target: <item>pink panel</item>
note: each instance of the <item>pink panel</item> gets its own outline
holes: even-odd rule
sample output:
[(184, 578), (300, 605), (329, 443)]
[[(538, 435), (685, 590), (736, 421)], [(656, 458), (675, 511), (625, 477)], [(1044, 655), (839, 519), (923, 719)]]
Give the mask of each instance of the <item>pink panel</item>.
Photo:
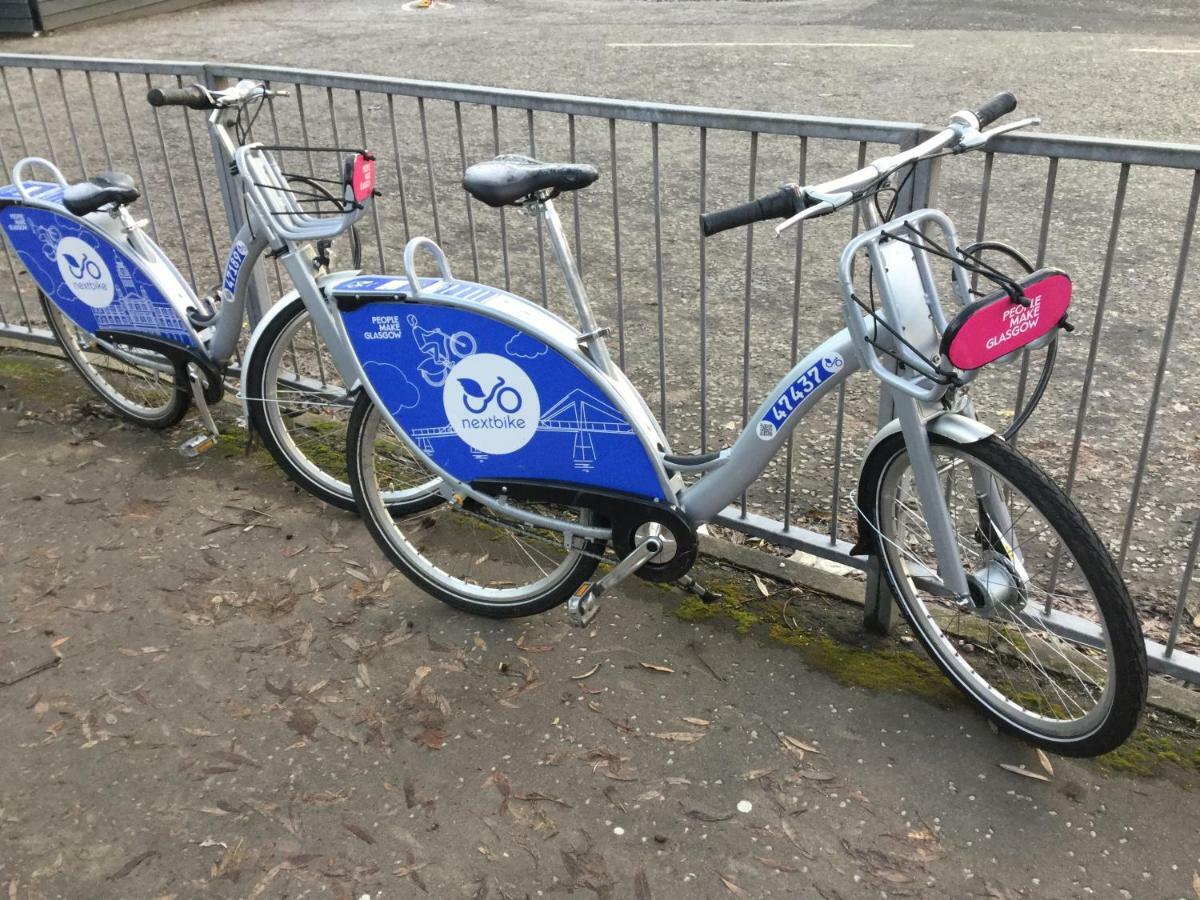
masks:
[(956, 368), (966, 371), (977, 369), (1037, 340), (1059, 325), (1066, 313), (1071, 297), (1071, 281), (1065, 274), (1053, 271), (1040, 280), (1024, 286), (1024, 293), (1031, 305), (1023, 306), (1006, 295), (975, 312), (961, 325), (950, 344), (947, 354), (949, 360)]
[(358, 154), (355, 159), (352, 174), (351, 185), (355, 201), (361, 202), (373, 195), (375, 180), (375, 158), (368, 154)]

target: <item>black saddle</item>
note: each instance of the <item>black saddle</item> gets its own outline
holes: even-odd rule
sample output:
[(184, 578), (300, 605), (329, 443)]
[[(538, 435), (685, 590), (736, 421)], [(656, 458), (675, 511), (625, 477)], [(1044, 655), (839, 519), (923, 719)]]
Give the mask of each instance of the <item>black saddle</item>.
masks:
[(555, 194), (587, 187), (598, 179), (599, 172), (592, 166), (579, 164), (545, 163), (520, 155), (501, 155), (489, 161), (474, 165), (467, 169), (462, 180), (462, 186), (471, 195), (489, 206), (496, 207), (517, 203), (530, 195), (543, 190), (552, 190)]
[(131, 203), (139, 197), (139, 193), (131, 177), (122, 173), (107, 172), (94, 176), (86, 181), (68, 185), (63, 194), (63, 206), (76, 215), (84, 215), (112, 203), (120, 205)]

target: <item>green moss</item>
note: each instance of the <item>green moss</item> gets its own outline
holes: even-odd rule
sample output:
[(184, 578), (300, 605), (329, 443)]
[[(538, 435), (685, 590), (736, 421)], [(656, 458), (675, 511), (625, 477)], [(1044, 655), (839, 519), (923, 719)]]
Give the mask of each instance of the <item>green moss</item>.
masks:
[(721, 611), (734, 622), (735, 630), (740, 634), (747, 634), (760, 621), (760, 617), (728, 601), (722, 601), (721, 606)]
[(1200, 746), (1193, 742), (1143, 728), (1137, 732), (1120, 747), (1096, 759), (1101, 768), (1107, 771), (1141, 777), (1150, 777), (1164, 773), (1171, 767), (1178, 769), (1200, 771)]
[(773, 640), (797, 648), (808, 664), (827, 673), (841, 683), (885, 692), (910, 694), (923, 697), (941, 706), (950, 706), (962, 703), (962, 696), (934, 665), (912, 651), (889, 646), (863, 647), (843, 643), (825, 634), (811, 634), (775, 623), (768, 632)]
[(719, 607), (715, 604), (706, 603), (698, 597), (692, 594), (686, 594), (681, 600), (675, 610), (675, 615), (682, 620), (692, 622), (707, 620), (719, 615), (720, 611)]

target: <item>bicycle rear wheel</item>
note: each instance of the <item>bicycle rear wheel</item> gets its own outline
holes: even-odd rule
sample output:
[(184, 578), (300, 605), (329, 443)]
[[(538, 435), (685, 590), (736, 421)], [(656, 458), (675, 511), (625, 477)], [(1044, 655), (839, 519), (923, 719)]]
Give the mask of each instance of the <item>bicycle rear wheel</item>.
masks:
[(165, 429), (178, 423), (186, 413), (190, 402), (186, 366), (151, 350), (103, 342), (74, 323), (40, 290), (39, 298), (46, 319), (72, 365), (105, 402), (127, 420), (152, 429)]
[[(245, 367), (244, 390), (250, 421), (274, 459), (290, 478), (307, 491), (330, 505), (351, 511), (357, 508), (348, 479), (346, 457), (347, 428), (354, 403), (301, 298), (296, 298), (268, 323)], [(411, 458), (405, 483), (394, 483), (386, 504), (399, 511), (416, 512), (442, 501), (435, 491), (440, 481)]]
[[(972, 583), (972, 608), (961, 609), (940, 582), (938, 564), (902, 436), (897, 433), (878, 447), (864, 469), (865, 519), (874, 526), (877, 554), (889, 585), (918, 639), (948, 677), (999, 725), (1037, 745), (1065, 755), (1093, 756), (1118, 747), (1135, 729), (1148, 690), (1145, 648), (1134, 606), (1112, 558), (1088, 522), (1061, 489), (1029, 459), (995, 436), (963, 446), (931, 433), (931, 448), (956, 535), (960, 557)], [(978, 498), (990, 492), (1003, 499), (1012, 523), (1005, 524)]]
[[(563, 603), (595, 569), (606, 545), (603, 541), (588, 541), (582, 548), (565, 547), (562, 531), (532, 527), (467, 501), (464, 507), (446, 502), (417, 514), (397, 512), (386, 499), (411, 478), (412, 458), (403, 440), (391, 430), (365, 393), (356, 401), (350, 421), (348, 456), (351, 482), (361, 515), (381, 549), (410, 580), (435, 597), (460, 610), (490, 617), (514, 617), (536, 614)], [(592, 515), (585, 509), (555, 504), (522, 502), (521, 507), (551, 518), (590, 524)]]

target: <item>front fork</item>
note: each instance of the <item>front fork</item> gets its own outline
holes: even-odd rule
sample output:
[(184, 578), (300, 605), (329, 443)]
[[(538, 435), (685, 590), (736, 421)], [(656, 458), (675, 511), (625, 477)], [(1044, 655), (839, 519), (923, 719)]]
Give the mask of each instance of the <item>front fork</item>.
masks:
[[(1008, 508), (995, 479), (978, 467), (971, 467), (972, 486), (976, 502), (978, 535), (983, 563), (978, 569), (968, 572), (959, 553), (958, 537), (942, 486), (921, 407), (915, 398), (897, 395), (893, 400), (895, 413), (900, 423), (925, 521), (938, 561), (939, 592), (950, 596), (960, 609), (985, 616), (990, 615), (998, 603), (1021, 605), (1022, 588), (1027, 578)], [(960, 412), (973, 417), (974, 412), (969, 403)]]

